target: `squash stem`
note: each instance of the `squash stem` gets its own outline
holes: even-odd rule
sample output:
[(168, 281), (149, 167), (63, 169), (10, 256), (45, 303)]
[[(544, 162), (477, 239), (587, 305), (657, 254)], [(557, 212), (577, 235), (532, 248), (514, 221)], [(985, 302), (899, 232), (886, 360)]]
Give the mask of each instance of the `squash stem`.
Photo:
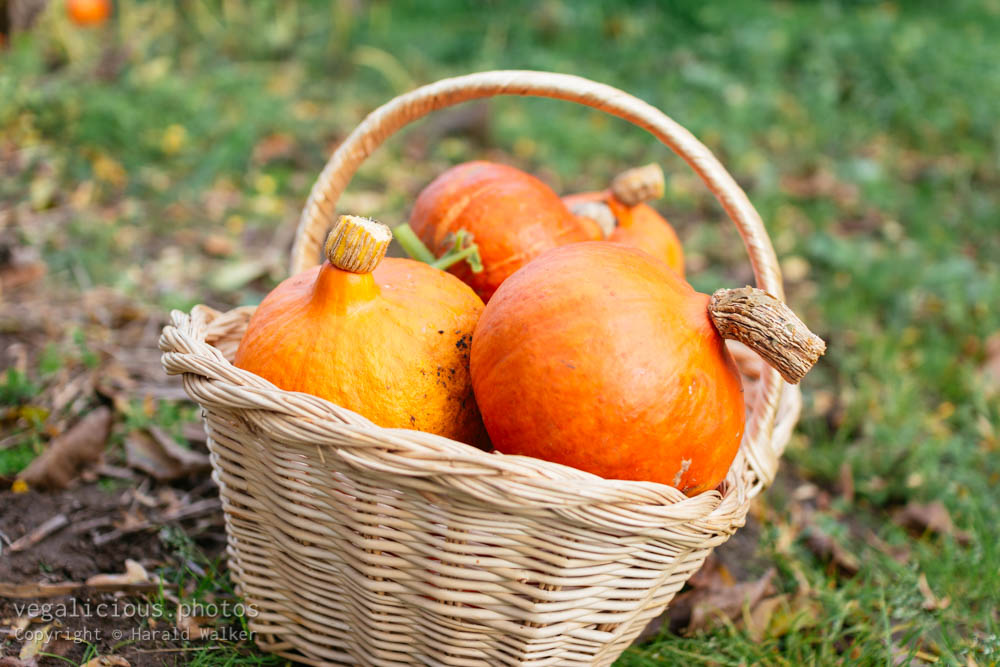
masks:
[(478, 273), (483, 269), (479, 252), (478, 246), (473, 243), (458, 251), (451, 251), (430, 264), (434, 267), (443, 270), (461, 261), (467, 260), (473, 273)]
[(796, 385), (812, 367), (826, 350), (826, 343), (810, 331), (786, 304), (764, 291), (748, 286), (740, 289), (720, 289), (713, 294), (709, 302), (708, 313), (716, 329), (723, 338), (739, 341), (757, 353), (789, 383)]
[(410, 258), (419, 261), (426, 263), (435, 268), (444, 270), (464, 260), (468, 262), (473, 273), (478, 273), (483, 270), (481, 259), (477, 245), (472, 242), (472, 236), (464, 230), (459, 230), (454, 237), (454, 246), (445, 254), (439, 258), (434, 255), (415, 233), (408, 224), (404, 223), (396, 227), (392, 231), (397, 241)]
[(393, 228), (392, 231), (395, 238), (406, 254), (412, 259), (433, 265), (438, 260), (406, 222)]

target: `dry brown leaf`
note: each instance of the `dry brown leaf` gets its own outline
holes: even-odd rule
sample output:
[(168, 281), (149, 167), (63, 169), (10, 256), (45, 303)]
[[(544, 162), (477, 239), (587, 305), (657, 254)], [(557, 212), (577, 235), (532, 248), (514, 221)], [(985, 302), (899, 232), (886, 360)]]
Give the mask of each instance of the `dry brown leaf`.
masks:
[(199, 443), (207, 443), (207, 436), (204, 423), (201, 421), (193, 422), (185, 423), (182, 428), (182, 435), (190, 444)]
[(731, 588), (737, 585), (728, 569), (722, 564), (715, 554), (711, 552), (701, 567), (687, 582), (692, 589), (676, 595), (662, 614), (650, 621), (633, 643), (641, 643), (658, 635), (665, 626), (673, 632), (679, 632), (690, 624), (694, 605), (703, 599), (701, 593)]
[(761, 600), (744, 619), (744, 626), (748, 634), (755, 642), (759, 642), (766, 637), (768, 628), (777, 609), (782, 606), (787, 604), (789, 595), (781, 594)]
[(170, 436), (157, 427), (151, 427), (146, 431), (137, 431), (128, 436), (125, 443), (127, 465), (149, 474), (159, 481), (171, 481), (195, 473), (210, 469), (210, 461), (207, 455), (184, 448)]
[(26, 663), (13, 656), (2, 656), (0, 659), (0, 667), (26, 667)]
[(687, 582), (690, 587), (695, 588), (721, 588), (734, 585), (736, 582), (729, 571), (716, 556), (713, 551), (705, 560), (702, 566)]
[(219, 257), (227, 257), (233, 254), (235, 250), (235, 243), (229, 238), (220, 234), (210, 234), (202, 240), (201, 246), (204, 252), (210, 256)]
[(275, 133), (262, 138), (254, 147), (252, 153), (252, 161), (256, 164), (263, 165), (275, 160), (284, 159), (288, 157), (293, 153), (295, 146), (295, 142), (294, 137), (286, 133)]
[(150, 576), (142, 565), (131, 559), (125, 561), (125, 573), (121, 574), (101, 574), (92, 576), (86, 580), (86, 585), (96, 587), (126, 585), (149, 583), (153, 581)]
[(946, 609), (950, 604), (950, 597), (938, 598), (931, 589), (925, 574), (921, 573), (918, 579), (918, 587), (924, 599), (922, 606), (924, 610), (933, 611)]
[(983, 364), (980, 369), (981, 374), (987, 393), (992, 396), (1000, 393), (1000, 330), (990, 336), (985, 343), (985, 350), (986, 356)]
[(107, 655), (103, 656), (98, 656), (82, 664), (80, 667), (130, 667), (130, 663), (123, 657), (116, 655)]
[(185, 614), (183, 606), (177, 606), (176, 622), (176, 626), (187, 639), (198, 640), (210, 635), (213, 631), (213, 627), (203, 627), (203, 625), (214, 625), (215, 619), (211, 617), (201, 616), (189, 616)]
[(718, 619), (736, 619), (742, 614), (744, 607), (754, 609), (761, 599), (772, 590), (772, 582), (776, 571), (772, 567), (758, 580), (725, 587), (693, 590), (691, 604), (691, 619), (686, 631), (691, 633), (710, 628)]
[(220, 292), (231, 292), (242, 288), (253, 281), (268, 274), (273, 267), (271, 263), (259, 260), (245, 260), (247, 261), (229, 262), (208, 276), (208, 286)]
[(851, 465), (845, 461), (841, 465), (839, 473), (839, 489), (842, 497), (849, 503), (853, 503), (855, 494), (855, 487), (853, 469)]
[(831, 561), (844, 572), (849, 575), (856, 574), (860, 568), (860, 561), (854, 554), (846, 549), (835, 538), (814, 525), (809, 528), (806, 540), (806, 546), (819, 558)]
[(103, 406), (98, 408), (82, 419), (63, 435), (53, 440), (47, 450), (30, 464), (18, 477), (31, 487), (58, 489), (64, 488), (76, 478), (82, 468), (99, 460), (102, 454), (112, 426), (112, 412)]
[(821, 614), (820, 603), (807, 592), (800, 591), (794, 597), (784, 594), (765, 598), (743, 618), (742, 625), (756, 642), (766, 638), (779, 638), (787, 634), (806, 628), (815, 626)]
[(23, 616), (19, 617), (0, 619), (0, 626), (4, 626), (7, 630), (8, 635), (19, 633), (27, 628), (33, 620), (33, 617), (29, 616)]
[(893, 517), (897, 524), (908, 530), (918, 533), (930, 532), (954, 537), (960, 544), (965, 545), (970, 543), (971, 537), (968, 533), (955, 528), (949, 513), (941, 501), (934, 501), (926, 504), (914, 502), (907, 504), (903, 509), (896, 512)]
[(867, 533), (866, 540), (870, 545), (875, 547), (901, 564), (905, 564), (909, 562), (911, 558), (911, 554), (909, 548), (904, 545), (894, 546), (889, 544), (883, 540), (876, 534), (869, 530)]
[(51, 639), (51, 631), (52, 624), (50, 623), (33, 632), (30, 639), (23, 644), (17, 658), (29, 665), (34, 665), (39, 657), (39, 653), (43, 652), (45, 647)]
[(5, 241), (0, 243), (0, 291), (14, 289), (32, 283), (46, 274), (47, 266), (41, 259), (38, 251), (35, 247), (18, 244), (10, 244)]

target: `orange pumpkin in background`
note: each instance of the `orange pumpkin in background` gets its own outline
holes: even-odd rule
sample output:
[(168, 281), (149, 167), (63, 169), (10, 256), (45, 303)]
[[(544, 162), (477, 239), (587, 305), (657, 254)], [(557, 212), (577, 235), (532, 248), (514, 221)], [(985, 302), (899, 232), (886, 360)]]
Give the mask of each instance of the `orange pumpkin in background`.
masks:
[(379, 426), (416, 429), (481, 446), (486, 438), (471, 387), (469, 364), (471, 337), (484, 303), (459, 279), (416, 260), (383, 257), (392, 237), (388, 227), (364, 218), (342, 215), (326, 244), (327, 262), (285, 280), (270, 292), (253, 314), (233, 362), (238, 367), (257, 374), (282, 389), (309, 393), (361, 414)]
[(111, 14), (112, 8), (111, 0), (67, 0), (66, 8), (68, 15), (73, 22), (80, 26), (92, 26), (101, 24), (105, 22)]
[(638, 248), (663, 261), (684, 277), (684, 258), (682, 246), (673, 227), (646, 202), (663, 196), (665, 187), (663, 171), (657, 164), (652, 164), (628, 170), (618, 175), (607, 190), (575, 194), (563, 197), (563, 201), (574, 214), (593, 220), (601, 227), (605, 240), (620, 243)]
[(546, 250), (569, 243), (600, 239), (600, 231), (592, 221), (574, 216), (554, 191), (539, 179), (514, 167), (482, 161), (462, 163), (447, 170), (425, 187), (416, 200), (409, 225), (435, 256), (440, 257), (452, 247), (454, 235), (463, 229), (472, 234), (484, 268), (477, 274), (464, 262), (453, 265), (449, 270), (472, 287), (486, 302), (506, 278)]
[(613, 243), (575, 243), (551, 250), (515, 273), (500, 287), (483, 312), (473, 336), (471, 374), (477, 400), (494, 448), (506, 454), (528, 455), (571, 466), (609, 478), (661, 482), (691, 495), (715, 488), (724, 478), (737, 452), (746, 424), (740, 375), (722, 337), (739, 338), (778, 368), (789, 381), (797, 381), (825, 349), (785, 305), (760, 290), (720, 290), (712, 298), (695, 290), (664, 263), (639, 250)]

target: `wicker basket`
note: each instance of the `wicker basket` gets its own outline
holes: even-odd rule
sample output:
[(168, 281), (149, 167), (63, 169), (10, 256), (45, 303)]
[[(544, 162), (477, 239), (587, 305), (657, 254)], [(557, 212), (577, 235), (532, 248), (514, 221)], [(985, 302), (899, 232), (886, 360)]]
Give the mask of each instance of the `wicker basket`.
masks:
[[(257, 613), (248, 621), (261, 648), (308, 664), (431, 665), (609, 665), (659, 613), (711, 552), (743, 525), (750, 500), (773, 479), (781, 453), (799, 414), (799, 393), (745, 349), (735, 348), (746, 386), (748, 424), (740, 452), (720, 489), (689, 498), (672, 488), (654, 483), (614, 481), (532, 458), (500, 455), (422, 432), (377, 427), (359, 415), (309, 395), (284, 391), (230, 363), (252, 309), (241, 308), (222, 314), (200, 305), (190, 315), (175, 312), (160, 341), (166, 372), (182, 375), (187, 393), (202, 406), (226, 520), (230, 569), (241, 593)], [(541, 72), (495, 71), (444, 80), (398, 97), (371, 114), (336, 151), (314, 187), (300, 223), (291, 261), (293, 274), (315, 264), (338, 198), (360, 164), (394, 131), (436, 109), (495, 95), (532, 95), (574, 101), (621, 117), (646, 129), (686, 160), (714, 193), (743, 235), (758, 286), (781, 298), (783, 293), (777, 261), (759, 216), (735, 181), (696, 138), (655, 108), (616, 89), (572, 76)]]

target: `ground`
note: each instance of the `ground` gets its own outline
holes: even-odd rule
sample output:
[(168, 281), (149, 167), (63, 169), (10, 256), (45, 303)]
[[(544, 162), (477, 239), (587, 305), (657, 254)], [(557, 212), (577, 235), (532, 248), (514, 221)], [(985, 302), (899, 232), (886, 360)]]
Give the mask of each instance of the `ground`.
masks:
[[(1000, 561), (995, 518), (1000, 478), (1000, 89), (1000, 6), (997, 2), (625, 3), (516, 2), (481, 7), (453, 0), (423, 3), (117, 2), (113, 21), (97, 28), (74, 27), (55, 0), (30, 31), (4, 36), (0, 59), (0, 398), (1, 583), (24, 585), (125, 572), (125, 559), (138, 562), (157, 590), (77, 591), (77, 602), (135, 599), (161, 603), (160, 628), (192, 627), (176, 610), (187, 604), (235, 600), (225, 572), (220, 521), (202, 458), (182, 465), (174, 448), (204, 452), (195, 410), (159, 368), (156, 338), (171, 309), (205, 303), (220, 309), (257, 302), (285, 273), (295, 223), (313, 180), (337, 143), (375, 106), (421, 83), (485, 68), (535, 68), (578, 74), (623, 88), (666, 111), (706, 143), (735, 175), (762, 216), (781, 259), (789, 304), (830, 344), (828, 353), (803, 385), (805, 408), (775, 484), (756, 502), (749, 523), (675, 605), (676, 615), (623, 655), (618, 664), (996, 664), (1000, 659)], [(701, 291), (753, 282), (738, 235), (710, 194), (679, 159), (640, 130), (598, 113), (549, 100), (505, 99), (436, 117), (389, 142), (368, 160), (342, 201), (343, 210), (401, 223), (420, 188), (449, 165), (472, 158), (496, 159), (531, 170), (562, 193), (602, 187), (622, 167), (657, 161), (668, 173), (667, 195), (657, 203), (684, 241), (689, 279)], [(46, 644), (47, 665), (115, 652), (136, 664), (253, 664), (270, 661), (232, 631), (220, 642), (165, 636), (121, 646), (112, 641)], [(113, 414), (104, 460), (62, 490), (12, 493), (15, 476), (58, 438), (101, 405)], [(21, 552), (8, 553), (9, 544), (61, 513), (70, 524)], [(148, 615), (110, 621), (109, 629), (154, 628)], [(7, 636), (0, 653), (17, 656), (25, 643)], [(17, 616), (9, 599), (0, 602), (0, 626)], [(205, 501), (203, 515), (178, 515), (176, 509)], [(239, 614), (217, 619), (218, 628), (242, 628)], [(731, 608), (719, 623), (705, 609), (712, 604)], [(170, 464), (171, 480), (148, 475)]]

